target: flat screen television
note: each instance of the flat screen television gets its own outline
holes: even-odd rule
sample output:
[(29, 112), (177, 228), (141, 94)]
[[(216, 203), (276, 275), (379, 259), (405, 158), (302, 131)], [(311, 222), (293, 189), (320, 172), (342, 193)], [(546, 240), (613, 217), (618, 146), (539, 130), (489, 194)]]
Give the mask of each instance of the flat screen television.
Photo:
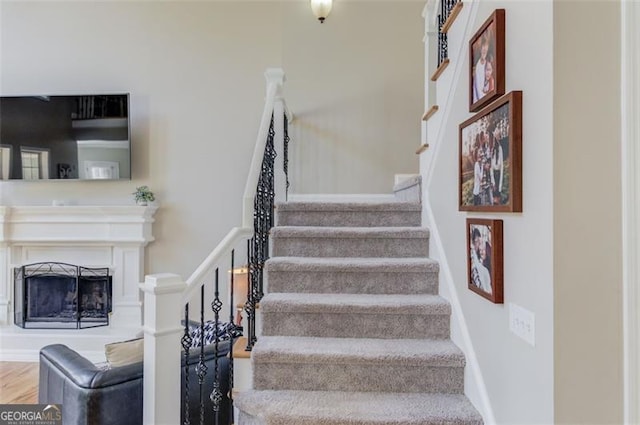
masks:
[(127, 180), (131, 178), (131, 155), (129, 107), (129, 94), (114, 94), (94, 95), (64, 95), (0, 96), (0, 180), (55, 180), (64, 179), (87, 180)]

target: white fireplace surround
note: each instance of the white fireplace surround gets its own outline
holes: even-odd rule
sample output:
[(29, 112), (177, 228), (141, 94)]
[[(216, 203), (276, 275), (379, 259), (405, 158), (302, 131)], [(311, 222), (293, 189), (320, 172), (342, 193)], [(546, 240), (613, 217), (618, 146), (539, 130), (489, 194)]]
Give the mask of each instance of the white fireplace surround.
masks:
[[(141, 330), (142, 310), (138, 284), (144, 280), (144, 254), (146, 245), (154, 240), (152, 234), (153, 216), (158, 208), (154, 206), (15, 206), (0, 208), (0, 360), (35, 360), (40, 347), (50, 343), (64, 343), (99, 362), (105, 343), (133, 336)], [(37, 262), (62, 262), (87, 267), (108, 267), (112, 276), (113, 306), (109, 327), (77, 330), (49, 330), (23, 329), (14, 325), (13, 310), (13, 272), (16, 267)]]

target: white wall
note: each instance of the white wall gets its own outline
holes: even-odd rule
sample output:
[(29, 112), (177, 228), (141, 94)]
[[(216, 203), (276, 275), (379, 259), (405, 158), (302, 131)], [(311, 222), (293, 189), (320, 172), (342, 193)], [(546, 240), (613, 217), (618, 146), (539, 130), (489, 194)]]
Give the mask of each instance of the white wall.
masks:
[[(497, 424), (618, 424), (623, 422), (622, 317), (620, 98), (620, 1), (562, 1), (474, 2), (478, 15), (464, 36), (466, 42), (495, 8), (506, 8), (506, 90), (523, 90), (523, 213), (512, 214), (458, 213), (458, 124), (468, 118), (468, 59), (466, 50), (451, 102), (451, 113), (444, 118), (442, 137), (431, 141), (435, 160), (432, 170), (426, 154), (421, 161), (421, 173), (428, 178), (426, 191), (444, 250), (439, 254), (447, 259), (452, 279)], [(491, 304), (467, 289), (465, 217), (490, 217), (504, 220), (504, 306)], [(508, 303), (515, 303), (535, 313), (536, 347), (529, 346), (509, 332)], [(463, 333), (454, 328), (454, 339), (464, 342)], [(481, 394), (472, 389), (471, 398), (481, 403)], [(429, 121), (427, 131), (429, 138), (437, 134)]]
[[(420, 162), (423, 179), (433, 173), (425, 185), (425, 197), (429, 200), (444, 250), (441, 254), (448, 262), (452, 279), (497, 423), (504, 424), (553, 424), (553, 179), (552, 161), (553, 143), (553, 57), (550, 53), (553, 49), (553, 7), (551, 1), (529, 1), (507, 2), (482, 1), (477, 4), (477, 15), (464, 36), (462, 58), (455, 56), (445, 73), (452, 73), (462, 65), (450, 103), (450, 114), (442, 116), (444, 127), (440, 137), (434, 139), (436, 133), (429, 128), (430, 154), (435, 155), (434, 170), (427, 170), (428, 160)], [(458, 125), (473, 115), (468, 110), (468, 40), (496, 8), (505, 8), (506, 15), (506, 91), (523, 90), (523, 189), (523, 213), (467, 213), (458, 211)], [(467, 273), (466, 218), (472, 217), (503, 219), (504, 228), (504, 305), (495, 305), (467, 289)], [(531, 346), (508, 331), (508, 303), (514, 303), (535, 313), (535, 347)], [(465, 26), (457, 21), (451, 29), (457, 34), (449, 36), (460, 38)], [(461, 331), (454, 330), (454, 341), (462, 343)], [(474, 402), (480, 404), (482, 400), (474, 393)], [(466, 14), (473, 3), (465, 3)]]
[(419, 144), (423, 78), (422, 57), (422, 1), (365, 1), (355, 2), (335, 1), (332, 13), (323, 25), (308, 21), (308, 1), (292, 2), (284, 11), (283, 44), (283, 66), (288, 74), (287, 91), (297, 119), (293, 134), (292, 188), (297, 193), (391, 193), (394, 174), (418, 172), (418, 159), (414, 151)]
[[(365, 2), (339, 2), (326, 23), (320, 26), (304, 1), (119, 2), (101, 2), (1, 2), (0, 94), (131, 92), (133, 181), (129, 182), (60, 182), (42, 183), (10, 182), (0, 184), (1, 205), (50, 204), (56, 198), (83, 204), (132, 204), (131, 192), (137, 185), (148, 184), (156, 193), (160, 205), (154, 230), (156, 241), (149, 246), (147, 273), (175, 272), (187, 277), (231, 227), (240, 223), (240, 201), (264, 99), (264, 69), (282, 65), (291, 83), (285, 89), (291, 107), (300, 118), (300, 128), (292, 127), (293, 150), (290, 167), (295, 169), (293, 188), (295, 192), (390, 192), (394, 173), (412, 172), (418, 166), (413, 151), (418, 142), (419, 101), (422, 83), (420, 2), (381, 2), (370, 8)], [(316, 129), (347, 132), (345, 136), (315, 134)], [(345, 125), (353, 122), (355, 131)], [(313, 149), (324, 149), (322, 156)]]

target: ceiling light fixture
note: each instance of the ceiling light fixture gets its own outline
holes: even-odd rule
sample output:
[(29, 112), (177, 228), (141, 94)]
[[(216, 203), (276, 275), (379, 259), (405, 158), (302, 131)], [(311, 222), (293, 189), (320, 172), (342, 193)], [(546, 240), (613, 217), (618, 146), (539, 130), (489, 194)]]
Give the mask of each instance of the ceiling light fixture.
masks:
[(331, 11), (332, 7), (332, 0), (311, 0), (311, 8), (314, 14), (322, 24), (324, 21)]

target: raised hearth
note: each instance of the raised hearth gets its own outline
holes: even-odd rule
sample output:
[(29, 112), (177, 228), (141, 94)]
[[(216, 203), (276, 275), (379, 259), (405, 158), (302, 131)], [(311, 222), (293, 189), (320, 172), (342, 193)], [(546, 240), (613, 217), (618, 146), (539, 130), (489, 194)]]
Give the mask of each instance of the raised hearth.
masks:
[[(88, 354), (87, 350), (102, 352), (104, 343), (136, 335), (141, 329), (142, 321), (140, 292), (138, 286), (144, 279), (144, 261), (146, 245), (153, 240), (152, 225), (157, 206), (17, 206), (13, 207), (0, 207), (0, 359), (19, 360), (36, 359), (40, 346), (55, 342), (64, 343)], [(78, 331), (22, 329), (14, 325), (14, 316), (16, 301), (13, 286), (14, 271), (25, 265), (42, 262), (56, 262), (72, 264), (90, 268), (107, 268), (111, 278), (112, 294), (112, 311), (109, 315), (109, 326), (93, 329), (82, 329)]]

